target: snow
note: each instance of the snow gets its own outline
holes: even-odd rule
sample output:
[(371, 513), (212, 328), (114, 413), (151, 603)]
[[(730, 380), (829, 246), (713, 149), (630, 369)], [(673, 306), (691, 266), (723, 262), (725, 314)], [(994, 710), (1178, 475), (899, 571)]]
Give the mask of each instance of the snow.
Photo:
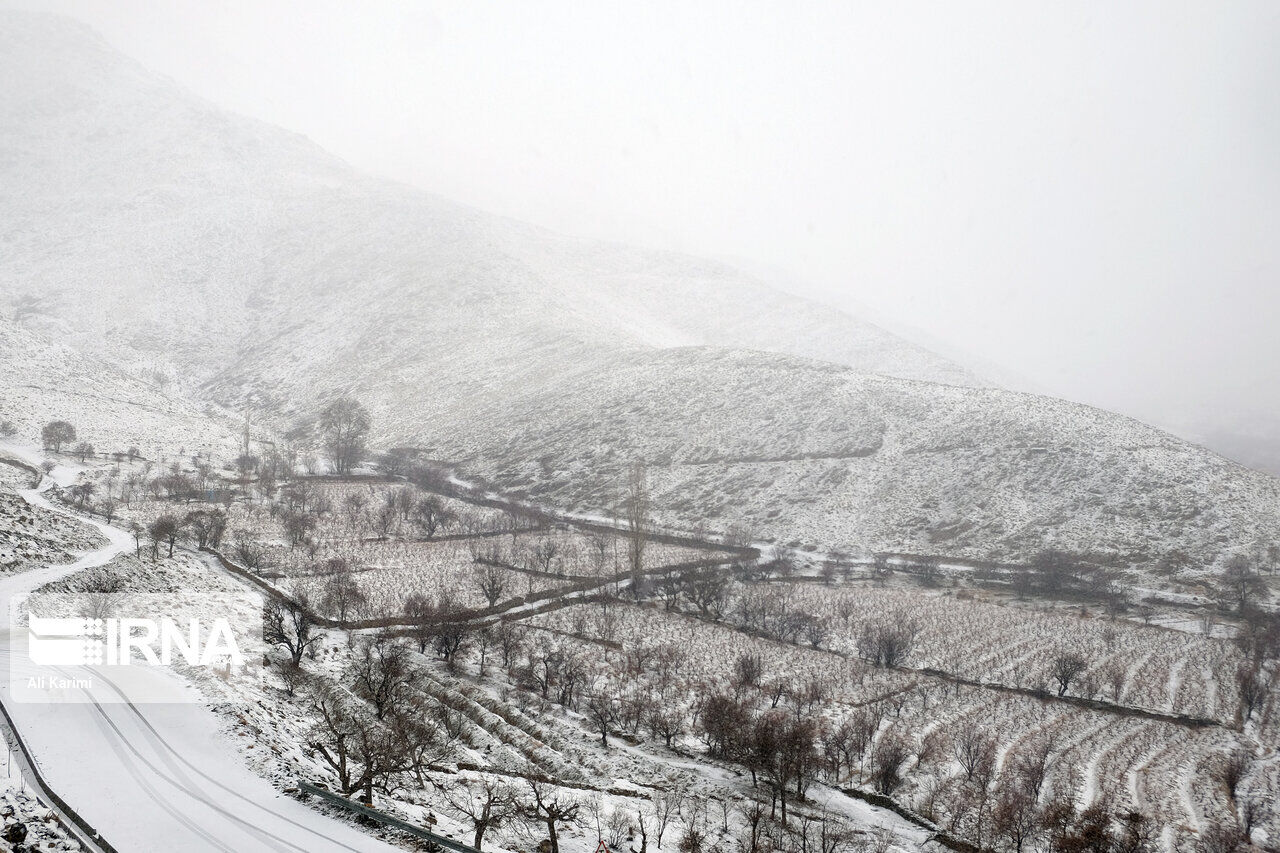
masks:
[[(246, 851), (390, 851), (398, 849), (317, 812), (275, 790), (268, 781), (252, 773), (228, 746), (221, 721), (206, 708), (196, 704), (23, 703), (10, 701), (8, 680), (0, 685), (0, 697), (32, 751), (49, 785), (120, 850)], [(83, 518), (106, 536), (108, 543), (67, 564), (49, 566), (0, 579), (1, 627), (8, 627), (10, 598), (87, 568), (103, 565), (134, 548), (131, 534), (98, 521)], [(48, 478), (41, 488), (24, 491), (22, 496), (34, 505), (59, 514), (70, 515), (41, 494), (52, 484)], [(5, 659), (4, 672), (21, 671), (22, 662), (14, 659), (6, 631), (0, 653)], [(66, 486), (79, 472), (67, 465), (53, 470), (51, 480)], [(35, 451), (8, 446), (4, 449), (31, 462), (40, 462)]]
[(952, 363), (875, 327), (790, 297), (721, 264), (696, 258), (565, 238), (359, 174), (295, 135), (220, 111), (120, 56), (86, 30), (48, 18), (6, 15), (0, 23), (0, 74), (15, 82), (0, 93), (0, 149), (18, 152), (0, 164), (4, 221), (17, 223), (0, 259), (0, 296), (17, 297), (35, 281), (58, 298), (20, 328), (0, 321), (1, 411), (14, 410), (27, 437), (59, 409), (99, 432), (86, 438), (111, 451), (140, 436), (174, 451), (214, 448), (234, 439), (225, 407), (279, 427), (312, 417), (321, 403), (356, 388), (373, 415), (376, 446), (417, 446), (489, 481), (562, 509), (598, 513), (616, 502), (627, 465), (639, 458), (649, 463), (660, 522), (679, 528), (702, 518), (721, 531), (740, 523), (762, 538), (820, 549), (925, 552), (959, 558), (1023, 557), (1048, 544), (1100, 553), (1121, 565), (1149, 563), (1175, 547), (1205, 568), (1235, 549), (1280, 536), (1280, 483), (1142, 424), (1088, 407), (989, 387)]

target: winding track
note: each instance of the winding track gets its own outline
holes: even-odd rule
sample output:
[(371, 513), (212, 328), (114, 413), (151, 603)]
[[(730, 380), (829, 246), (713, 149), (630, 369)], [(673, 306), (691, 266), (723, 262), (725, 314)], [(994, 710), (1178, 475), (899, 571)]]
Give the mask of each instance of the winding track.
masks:
[[(122, 853), (157, 850), (302, 853), (390, 853), (397, 849), (279, 793), (240, 762), (213, 714), (201, 704), (101, 704), (95, 701), (53, 704), (12, 701), (6, 678), (0, 685), (0, 698), (35, 755), (40, 770), (50, 785)], [(8, 635), (10, 598), (77, 571), (104, 564), (133, 547), (132, 535), (98, 521), (72, 516), (99, 529), (108, 542), (68, 564), (42, 568), (0, 579), (0, 657), (7, 672), (21, 673), (28, 662), (12, 651)], [(36, 488), (20, 492), (30, 505), (71, 517), (41, 494), (55, 482), (65, 484), (75, 479), (74, 468), (57, 468)], [(6, 445), (3, 449), (25, 462), (39, 465), (39, 455)], [(65, 675), (77, 677), (74, 667)]]

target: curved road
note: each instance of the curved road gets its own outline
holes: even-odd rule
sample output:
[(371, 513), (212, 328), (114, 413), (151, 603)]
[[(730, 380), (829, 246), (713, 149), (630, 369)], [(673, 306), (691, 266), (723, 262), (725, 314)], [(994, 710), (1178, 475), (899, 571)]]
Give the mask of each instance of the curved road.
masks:
[[(279, 793), (238, 759), (217, 718), (201, 704), (31, 703), (11, 701), (7, 677), (0, 682), (0, 697), (49, 785), (121, 852), (168, 850), (255, 853), (260, 850), (287, 853), (387, 853), (399, 850)], [(104, 546), (84, 554), (73, 563), (47, 567), (0, 579), (0, 654), (5, 672), (21, 672), (28, 663), (9, 648), (9, 598), (85, 568), (104, 564), (134, 546), (131, 534), (100, 522), (76, 516), (77, 520), (97, 527), (108, 540)], [(53, 483), (46, 477), (38, 488), (20, 492), (28, 503), (59, 514), (72, 515), (49, 502), (41, 493)], [(42, 457), (27, 449), (5, 444), (0, 449), (29, 464), (39, 465)], [(53, 482), (73, 483), (77, 470), (62, 466), (50, 474)], [(78, 668), (65, 668), (67, 677), (79, 677)]]

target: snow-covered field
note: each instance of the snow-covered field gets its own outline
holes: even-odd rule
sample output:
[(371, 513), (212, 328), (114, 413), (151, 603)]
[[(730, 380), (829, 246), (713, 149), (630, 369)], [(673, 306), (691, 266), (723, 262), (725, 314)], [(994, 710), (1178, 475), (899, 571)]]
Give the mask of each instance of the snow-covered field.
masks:
[[(623, 676), (626, 690), (652, 690), (655, 676), (630, 674), (639, 649), (694, 649), (667, 686), (678, 697), (667, 704), (698, 708), (699, 698), (716, 691), (753, 698), (767, 707), (781, 693), (783, 708), (816, 691), (824, 735), (838, 748), (842, 732), (869, 725), (872, 735), (833, 770), (833, 782), (871, 784), (880, 743), (907, 743), (910, 757), (894, 798), (972, 840), (977, 829), (973, 791), (953, 750), (956, 743), (976, 731), (998, 759), (990, 788), (995, 792), (1016, 783), (1022, 763), (1041, 753), (1046, 756), (1040, 801), (1138, 810), (1166, 830), (1166, 850), (1197, 850), (1197, 830), (1235, 821), (1224, 791), (1214, 783), (1217, 761), (1241, 749), (1255, 758), (1240, 789), (1264, 801), (1278, 788), (1274, 699), (1241, 731), (1231, 695), (1237, 650), (1216, 640), (1003, 607), (992, 613), (973, 603), (865, 590), (837, 595), (826, 589), (796, 590), (787, 604), (802, 613), (806, 608), (834, 617), (835, 629), (821, 649), (750, 636), (723, 624), (657, 607), (616, 606), (607, 616), (584, 604), (536, 617), (532, 623), (557, 630), (558, 641), (597, 656), (605, 655)], [(1024, 673), (1025, 687), (1047, 679), (1043, 650), (1036, 646), (1080, 649), (1096, 668), (1124, 660), (1126, 678), (1117, 704), (1166, 708), (1170, 701), (1201, 695), (1190, 709), (1203, 712), (1203, 694), (1191, 682), (1225, 694), (1211, 701), (1222, 716), (1222, 725), (1195, 727), (958, 683), (908, 670), (882, 670), (860, 661), (850, 646), (859, 624), (871, 617), (919, 621), (923, 632), (907, 666), (929, 666), (975, 679), (1016, 682), (1009, 665)], [(735, 688), (736, 663), (746, 655), (758, 659), (760, 687)], [(1116, 632), (1114, 654), (1093, 656), (1105, 633)], [(1264, 824), (1270, 838), (1280, 833), (1280, 823)]]

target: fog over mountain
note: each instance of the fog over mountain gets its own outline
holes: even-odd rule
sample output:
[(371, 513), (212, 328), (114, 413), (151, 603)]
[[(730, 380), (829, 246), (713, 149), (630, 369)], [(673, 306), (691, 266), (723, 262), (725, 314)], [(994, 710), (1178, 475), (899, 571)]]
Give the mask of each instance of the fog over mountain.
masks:
[(1268, 360), (1272, 210), (1265, 184), (1228, 184), (1258, 164), (1219, 156), (1255, 86), (1219, 102), (1222, 85), (1257, 71), (1241, 8), (1111, 9), (944, 6), (906, 21), (900, 4), (661, 5), (451, 4), (58, 0), (87, 18), (0, 10), (0, 736), (0, 851), (596, 853), (1263, 853), (1280, 833), (1280, 479), (1186, 439), (1203, 434), (1238, 458), (1270, 460)]
[(559, 235), (359, 172), (295, 134), (226, 112), (122, 56), (88, 28), (54, 16), (5, 14), (0, 59), (8, 85), (0, 96), (4, 225), (0, 281), (11, 300), (30, 293), (48, 298), (24, 326), (140, 376), (171, 376), (178, 390), (282, 430), (308, 422), (327, 399), (350, 393), (371, 408), (378, 446), (415, 446), (525, 496), (582, 512), (608, 512), (618, 499), (628, 464), (643, 459), (656, 482), (655, 509), (672, 525), (692, 517), (809, 547), (1023, 557), (1051, 543), (1138, 564), (1176, 547), (1210, 563), (1270, 537), (1280, 519), (1278, 482), (1138, 423), (1091, 408), (997, 388), (962, 367), (881, 329), (774, 289), (719, 262)]
[(1280, 419), (1280, 356), (1270, 319), (1280, 312), (1276, 240), (1280, 111), (1272, 84), (1280, 13), (1273, 3), (1078, 4), (1050, 9), (1011, 3), (969, 8), (930, 5), (674, 3), (378, 4), (377, 8), (283, 0), (232, 9), (187, 0), (48, 0), (46, 4), (94, 24), (112, 44), (222, 106), (299, 131), (360, 169), (559, 231), (711, 256), (787, 272), (771, 283), (859, 314), (930, 348), (934, 343), (1028, 379), (1018, 386), (1133, 415), (1256, 465), (1273, 460)]

